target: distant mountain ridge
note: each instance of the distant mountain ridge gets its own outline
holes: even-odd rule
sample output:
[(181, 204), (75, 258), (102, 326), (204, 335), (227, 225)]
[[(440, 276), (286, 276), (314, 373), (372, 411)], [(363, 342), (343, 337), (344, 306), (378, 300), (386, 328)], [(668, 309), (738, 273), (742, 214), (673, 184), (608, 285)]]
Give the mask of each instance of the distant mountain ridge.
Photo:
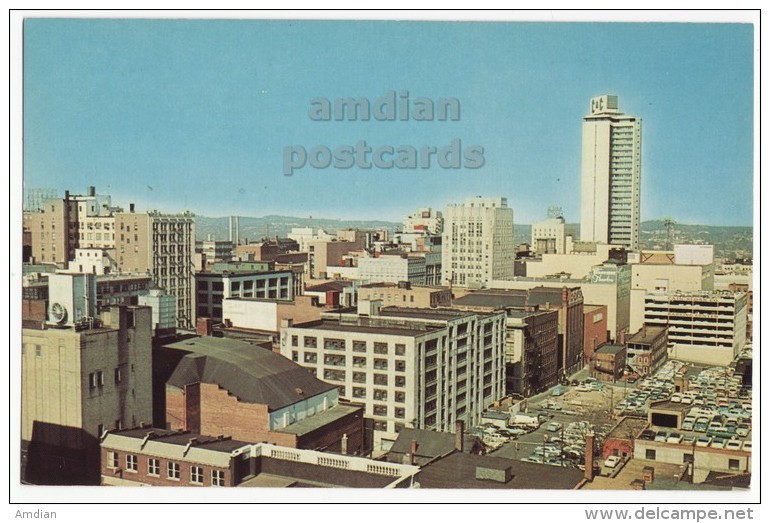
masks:
[[(286, 237), (294, 227), (310, 227), (316, 230), (320, 228), (332, 234), (339, 229), (386, 229), (392, 232), (402, 229), (401, 223), (382, 220), (349, 220), (309, 217), (305, 218), (288, 216), (270, 215), (261, 217), (240, 216), (240, 240), (258, 241), (265, 237)], [(715, 245), (715, 256), (722, 258), (752, 258), (753, 248), (753, 228), (749, 226), (724, 226), (677, 224), (673, 226), (672, 243), (709, 243)], [(200, 240), (210, 238), (220, 240), (228, 239), (229, 217), (209, 217), (198, 215), (196, 219), (196, 237)], [(667, 242), (667, 231), (662, 220), (642, 221), (640, 235), (640, 246), (645, 249), (665, 249)], [(516, 244), (531, 243), (531, 224), (514, 224), (514, 240)], [(571, 223), (566, 225), (567, 233), (579, 237), (579, 224)]]

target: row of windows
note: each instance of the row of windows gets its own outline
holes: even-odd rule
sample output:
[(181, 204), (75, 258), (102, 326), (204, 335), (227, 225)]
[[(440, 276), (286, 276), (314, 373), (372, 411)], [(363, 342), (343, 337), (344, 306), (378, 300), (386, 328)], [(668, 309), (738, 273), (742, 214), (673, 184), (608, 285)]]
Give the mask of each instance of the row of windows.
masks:
[[(176, 462), (168, 461), (166, 464), (166, 478), (175, 481), (181, 481), (181, 465)], [(204, 484), (205, 467), (194, 465), (190, 467), (190, 483), (200, 485)], [(157, 458), (147, 458), (147, 476), (161, 477), (161, 461)], [(130, 454), (126, 454), (125, 459), (125, 470), (128, 472), (138, 473), (139, 469), (139, 460), (137, 455)], [(211, 469), (211, 486), (225, 486), (225, 472), (221, 470)], [(120, 458), (119, 453), (109, 450), (107, 467), (113, 469), (118, 469), (120, 466)]]
[[(325, 350), (337, 350), (344, 351), (347, 347), (346, 340), (334, 338), (323, 338), (323, 345)], [(373, 342), (373, 352), (376, 354), (389, 354), (389, 344), (384, 342)], [(352, 350), (355, 352), (366, 352), (367, 348), (367, 341), (352, 340)], [(318, 339), (314, 336), (303, 336), (303, 345), (308, 348), (318, 348)], [(406, 344), (394, 344), (394, 352), (396, 356), (403, 356), (406, 352)], [(293, 334), (292, 339), (292, 346), (296, 348), (299, 344), (299, 336)]]

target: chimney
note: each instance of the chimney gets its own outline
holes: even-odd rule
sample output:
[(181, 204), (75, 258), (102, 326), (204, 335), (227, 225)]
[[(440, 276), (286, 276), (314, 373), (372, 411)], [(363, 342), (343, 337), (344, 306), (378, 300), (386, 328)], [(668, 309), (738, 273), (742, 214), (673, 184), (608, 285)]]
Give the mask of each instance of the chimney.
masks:
[(200, 336), (211, 336), (213, 332), (213, 322), (211, 318), (199, 317), (196, 321), (196, 333)]
[(135, 205), (134, 203), (130, 203), (129, 206), (129, 211), (130, 213), (134, 213), (135, 211)]
[(591, 431), (586, 434), (585, 443), (585, 467), (584, 476), (587, 481), (592, 481), (593, 477), (594, 459), (594, 433)]
[(464, 420), (457, 420), (455, 424), (456, 429), (455, 430), (455, 449), (462, 453), (464, 450)]
[(415, 456), (417, 449), (417, 441), (413, 439), (411, 442), (410, 449), (409, 462), (410, 466), (415, 464)]
[(655, 480), (654, 479), (655, 474), (654, 467), (650, 466), (645, 466), (643, 469), (642, 473), (643, 475), (642, 480), (643, 480), (645, 484), (651, 483)]
[(341, 454), (346, 455), (347, 455), (348, 451), (347, 447), (348, 445), (348, 437), (346, 433), (344, 433), (341, 440)]
[(95, 196), (96, 194), (95, 190), (95, 186), (89, 186), (88, 191), (88, 196), (91, 197)]

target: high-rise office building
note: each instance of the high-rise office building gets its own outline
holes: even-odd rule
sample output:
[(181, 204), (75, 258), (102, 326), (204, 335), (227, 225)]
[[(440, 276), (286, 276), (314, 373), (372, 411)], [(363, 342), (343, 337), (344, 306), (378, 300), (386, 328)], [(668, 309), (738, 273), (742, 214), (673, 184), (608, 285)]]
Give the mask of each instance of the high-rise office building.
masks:
[(622, 114), (619, 109), (617, 96), (604, 95), (591, 99), (590, 113), (583, 119), (582, 164), (581, 240), (619, 245), (638, 250), (640, 218), (641, 146), (641, 118)]
[(177, 214), (163, 214), (156, 211), (141, 213), (134, 212), (132, 203), (129, 213), (115, 213), (115, 247), (119, 272), (146, 273), (151, 275), (155, 284), (177, 299), (177, 326), (183, 328), (191, 328), (195, 318), (195, 281), (194, 264), (195, 242), (195, 216), (189, 212)]
[(442, 284), (452, 284), (461, 286), (476, 287), (488, 286), (493, 279), (502, 280), (512, 279), (514, 275), (513, 261), (515, 257), (515, 250), (513, 232), (513, 209), (509, 208), (506, 198), (488, 198), (477, 197), (466, 199), (465, 204), (450, 204), (445, 208), (442, 247)]

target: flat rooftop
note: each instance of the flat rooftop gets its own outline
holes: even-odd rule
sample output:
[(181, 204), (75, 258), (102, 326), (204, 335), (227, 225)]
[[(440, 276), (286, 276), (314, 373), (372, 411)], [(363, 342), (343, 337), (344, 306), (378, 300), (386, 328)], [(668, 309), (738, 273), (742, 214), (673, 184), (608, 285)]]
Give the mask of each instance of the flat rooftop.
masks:
[[(480, 456), (455, 452), (423, 467), (418, 475), (418, 481), (422, 488), (450, 488), (511, 489), (558, 489), (565, 490), (574, 489), (582, 480), (583, 472), (577, 469), (540, 464), (488, 456)], [(510, 467), (512, 472), (512, 479), (505, 483), (476, 479), (477, 467), (500, 470)]]
[(650, 343), (662, 334), (668, 328), (657, 326), (647, 325), (627, 339), (627, 343)]
[(605, 344), (596, 350), (595, 352), (601, 354), (609, 354), (616, 355), (620, 353), (625, 350), (625, 345)]
[(383, 317), (389, 317), (410, 318), (443, 321), (447, 321), (477, 315), (471, 312), (447, 309), (413, 308), (385, 307), (380, 310), (379, 315)]
[(438, 328), (419, 329), (415, 328), (391, 326), (365, 325), (350, 323), (341, 323), (336, 320), (322, 319), (322, 320), (297, 324), (293, 327), (298, 328), (338, 332), (350, 332), (372, 334), (384, 334), (391, 335), (417, 337), (440, 329)]
[(338, 404), (328, 409), (322, 411), (298, 421), (284, 428), (274, 430), (274, 432), (287, 433), (294, 434), (300, 436), (307, 434), (345, 417), (355, 412), (363, 409), (363, 407), (351, 405)]

